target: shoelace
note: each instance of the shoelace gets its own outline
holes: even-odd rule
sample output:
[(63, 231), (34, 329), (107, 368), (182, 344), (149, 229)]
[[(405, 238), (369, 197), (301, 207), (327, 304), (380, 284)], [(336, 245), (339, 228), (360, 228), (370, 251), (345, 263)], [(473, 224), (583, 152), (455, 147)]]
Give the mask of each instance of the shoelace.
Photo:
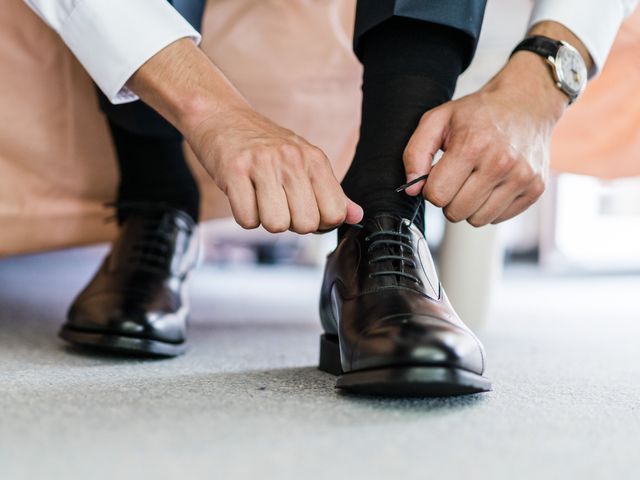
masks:
[[(381, 250), (369, 260), (369, 265), (390, 260), (390, 268), (368, 274), (371, 278), (379, 276), (393, 276), (406, 278), (413, 281), (419, 285), (423, 285), (422, 280), (414, 274), (405, 270), (405, 265), (407, 265), (412, 269), (416, 269), (417, 265), (413, 259), (415, 255), (415, 249), (411, 243), (412, 237), (409, 233), (403, 233), (403, 227), (409, 228), (415, 220), (420, 208), (421, 202), (417, 202), (416, 207), (410, 220), (403, 220), (399, 225), (397, 230), (388, 230), (384, 229), (375, 232), (365, 237), (365, 242), (369, 243), (366, 253), (370, 253), (377, 249)], [(404, 191), (409, 187), (427, 178), (429, 175), (423, 175), (395, 189), (398, 193)], [(360, 228), (365, 227), (358, 223), (356, 226)], [(379, 247), (385, 247), (384, 250)]]
[[(172, 259), (173, 240), (177, 226), (167, 221), (166, 217), (150, 216), (144, 216), (142, 226), (143, 234), (131, 245), (127, 259), (128, 265), (134, 265), (152, 269), (166, 271), (170, 268)], [(167, 206), (143, 202), (119, 202), (106, 205), (118, 208), (121, 212), (128, 210), (137, 212), (144, 211), (155, 213), (163, 211)]]

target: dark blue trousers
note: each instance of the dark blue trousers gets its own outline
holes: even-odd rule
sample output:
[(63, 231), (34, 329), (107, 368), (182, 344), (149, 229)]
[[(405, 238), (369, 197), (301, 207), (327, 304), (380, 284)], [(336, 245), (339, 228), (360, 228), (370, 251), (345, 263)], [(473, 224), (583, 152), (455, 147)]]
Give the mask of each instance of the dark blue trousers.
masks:
[[(486, 4), (486, 0), (358, 0), (354, 38), (354, 49), (357, 55), (359, 39), (370, 29), (394, 16), (405, 17), (443, 25), (455, 28), (467, 34), (474, 51), (480, 32)], [(120, 105), (113, 105), (100, 93), (100, 104), (102, 109), (112, 122), (127, 130), (140, 135), (173, 138), (180, 138), (180, 133), (157, 113), (141, 101)], [(202, 15), (204, 10), (205, 0), (169, 0), (174, 6), (196, 29), (200, 29)]]

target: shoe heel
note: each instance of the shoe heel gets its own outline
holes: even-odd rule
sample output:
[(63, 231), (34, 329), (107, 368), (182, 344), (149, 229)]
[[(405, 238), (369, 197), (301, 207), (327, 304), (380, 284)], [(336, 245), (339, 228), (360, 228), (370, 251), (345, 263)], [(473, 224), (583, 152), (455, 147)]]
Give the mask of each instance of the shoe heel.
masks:
[(319, 368), (320, 370), (336, 376), (342, 375), (343, 372), (341, 364), (339, 342), (337, 335), (323, 334), (320, 337), (320, 349)]

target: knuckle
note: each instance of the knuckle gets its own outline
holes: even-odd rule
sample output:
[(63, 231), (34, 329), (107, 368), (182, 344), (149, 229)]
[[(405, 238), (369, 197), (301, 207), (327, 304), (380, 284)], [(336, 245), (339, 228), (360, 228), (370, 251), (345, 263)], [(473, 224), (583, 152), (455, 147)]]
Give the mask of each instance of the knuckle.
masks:
[(248, 176), (250, 169), (250, 163), (246, 156), (240, 156), (235, 159), (229, 166), (229, 172), (232, 176), (237, 177)]
[(312, 233), (317, 231), (319, 227), (318, 223), (314, 224), (310, 222), (303, 222), (305, 223), (297, 224), (292, 227), (293, 231), (299, 234), (307, 234)]
[(308, 149), (307, 157), (311, 163), (315, 165), (319, 164), (324, 165), (329, 165), (328, 159), (326, 157), (323, 151), (316, 147), (312, 146)]
[(268, 166), (272, 164), (272, 154), (271, 150), (267, 147), (262, 146), (257, 148), (253, 150), (253, 163), (260, 167)]
[(446, 209), (446, 207), (443, 211), (444, 214), (447, 219), (448, 220), (453, 223), (457, 223), (461, 221), (462, 219), (457, 216), (452, 214), (449, 209)]
[(447, 115), (448, 109), (448, 105), (444, 104), (440, 106), (427, 111), (421, 116), (419, 123), (425, 123), (439, 119), (443, 119), (443, 116)]
[(506, 154), (502, 155), (499, 155), (494, 161), (492, 165), (492, 173), (497, 176), (500, 177), (507, 175), (511, 170), (514, 166), (515, 160), (511, 155)]
[(466, 151), (469, 157), (478, 157), (482, 156), (487, 149), (489, 145), (488, 141), (486, 140), (484, 136), (475, 136), (474, 134), (466, 146)]
[(292, 220), (291, 225), (292, 230), (297, 233), (302, 234), (312, 233), (317, 231), (319, 227), (320, 220), (319, 215), (312, 215), (306, 214), (301, 218)]
[(433, 111), (428, 111), (423, 114), (420, 118), (419, 123), (419, 125), (425, 125), (431, 121), (437, 114), (437, 112), (432, 110)]
[(524, 187), (528, 185), (532, 182), (534, 175), (533, 169), (529, 165), (525, 165), (524, 167), (519, 169), (514, 175), (514, 179), (517, 185)]
[(252, 148), (242, 148), (234, 155), (235, 162), (239, 162), (250, 163), (250, 162), (254, 155), (254, 152)]
[(449, 221), (453, 223), (457, 223), (464, 219), (462, 215), (457, 211), (453, 208), (448, 207), (443, 210), (444, 214)]
[(260, 224), (259, 220), (258, 219), (250, 218), (240, 218), (236, 219), (237, 223), (244, 229), (249, 230), (257, 228)]
[(530, 188), (530, 193), (531, 197), (535, 200), (537, 199), (544, 193), (545, 189), (545, 184), (543, 180), (539, 178), (533, 182), (533, 183)]
[(322, 219), (325, 224), (334, 226), (335, 225), (339, 225), (343, 223), (346, 219), (347, 214), (346, 209), (341, 210), (343, 211), (338, 210), (332, 211), (324, 214)]
[(475, 217), (473, 216), (469, 218), (468, 217), (467, 221), (470, 225), (476, 228), (478, 228), (486, 225), (487, 223), (486, 219), (479, 217)]
[(417, 163), (419, 159), (418, 157), (418, 153), (413, 145), (408, 145), (404, 152), (403, 158), (405, 163), (413, 164)]
[(476, 158), (484, 155), (493, 145), (490, 139), (491, 135), (483, 131), (471, 131), (467, 128), (460, 128), (457, 133), (458, 138), (462, 146), (462, 152), (464, 157)]
[(440, 190), (432, 189), (427, 192), (427, 200), (436, 206), (442, 208), (446, 207), (448, 203), (448, 199), (444, 193), (439, 191)]
[(283, 158), (288, 161), (295, 164), (299, 163), (302, 157), (301, 153), (301, 149), (296, 145), (288, 143), (289, 144), (283, 144), (280, 148), (280, 152)]
[(289, 222), (286, 222), (282, 220), (271, 220), (273, 221), (264, 222), (263, 227), (270, 233), (282, 233), (288, 230), (290, 226)]

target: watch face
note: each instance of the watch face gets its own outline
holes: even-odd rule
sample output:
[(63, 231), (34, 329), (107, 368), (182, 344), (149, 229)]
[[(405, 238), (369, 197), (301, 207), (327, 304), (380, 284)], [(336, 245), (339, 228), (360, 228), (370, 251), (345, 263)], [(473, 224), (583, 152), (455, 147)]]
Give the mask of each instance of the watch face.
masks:
[(556, 58), (556, 71), (561, 87), (571, 95), (576, 96), (580, 94), (586, 85), (587, 79), (587, 72), (584, 61), (579, 53), (573, 48), (563, 44), (559, 49)]

